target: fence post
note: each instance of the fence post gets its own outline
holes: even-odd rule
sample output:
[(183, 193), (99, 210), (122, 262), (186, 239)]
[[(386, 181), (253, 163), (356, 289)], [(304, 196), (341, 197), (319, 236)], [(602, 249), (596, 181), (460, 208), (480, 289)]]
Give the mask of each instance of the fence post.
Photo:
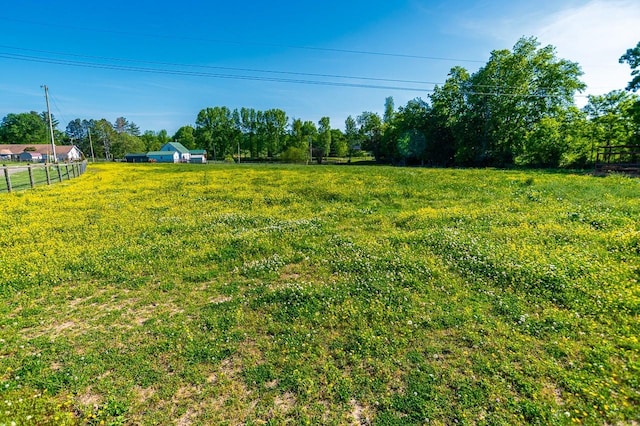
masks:
[(73, 175), (74, 178), (78, 177), (76, 175), (76, 171), (73, 163), (71, 164), (71, 168)]
[(47, 185), (51, 185), (51, 181), (50, 174), (49, 165), (47, 164), (45, 164), (44, 169), (45, 167), (45, 171), (46, 177)]
[(59, 178), (59, 182), (62, 182), (62, 174), (60, 169), (60, 165), (58, 165), (60, 164), (56, 165), (58, 177)]
[(67, 180), (70, 180), (71, 178), (69, 172), (68, 164), (65, 164), (65, 165)]
[(4, 166), (4, 172), (6, 181), (7, 189), (7, 190), (10, 194), (12, 191), (11, 181), (8, 168), (7, 166)]
[(35, 183), (34, 181), (32, 165), (30, 164), (29, 163), (27, 167), (28, 169), (29, 179), (31, 188), (33, 188), (35, 187)]

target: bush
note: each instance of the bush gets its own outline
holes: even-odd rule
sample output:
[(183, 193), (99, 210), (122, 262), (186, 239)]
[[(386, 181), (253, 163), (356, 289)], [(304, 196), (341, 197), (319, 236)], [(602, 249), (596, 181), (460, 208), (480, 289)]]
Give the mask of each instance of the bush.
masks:
[(308, 159), (308, 153), (305, 149), (293, 147), (289, 147), (281, 154), (281, 158), (283, 162), (292, 163), (297, 163), (306, 162)]

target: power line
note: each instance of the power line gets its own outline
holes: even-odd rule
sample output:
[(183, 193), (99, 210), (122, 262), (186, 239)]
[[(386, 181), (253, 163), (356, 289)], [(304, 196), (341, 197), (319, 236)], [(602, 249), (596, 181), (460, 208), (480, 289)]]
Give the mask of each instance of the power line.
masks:
[(59, 114), (59, 117), (63, 120), (61, 121), (69, 122), (63, 114), (61, 110), (56, 101), (55, 97), (53, 96), (49, 93), (49, 97), (54, 105)]
[(0, 20), (15, 22), (25, 24), (62, 28), (69, 30), (125, 35), (129, 37), (133, 36), (153, 38), (172, 39), (172, 40), (179, 39), (189, 41), (193, 41), (234, 45), (242, 45), (283, 48), (314, 51), (376, 56), (391, 57), (439, 61), (467, 62), (472, 63), (483, 63), (486, 61), (469, 59), (440, 57), (414, 54), (405, 54), (389, 52), (370, 51), (351, 49), (344, 49), (306, 46), (250, 41), (225, 40), (221, 39), (207, 39), (183, 36), (173, 34), (171, 35), (140, 33), (100, 29), (62, 25), (24, 20), (0, 16)]
[[(404, 87), (372, 84), (352, 83), (319, 80), (297, 79), (231, 74), (227, 74), (144, 67), (125, 65), (120, 65), (71, 60), (0, 52), (0, 58), (80, 67), (161, 74), (231, 79), (265, 81), (346, 87), (433, 92), (435, 88)], [(444, 85), (445, 83), (428, 81), (382, 78), (331, 74), (311, 73), (244, 68), (187, 64), (168, 62), (135, 60), (119, 58), (76, 54), (22, 48), (0, 45), (0, 48), (48, 54), (100, 60), (189, 68), (273, 74), (323, 78), (334, 78), (338, 79), (426, 85)], [(555, 95), (542, 94), (536, 95), (504, 92), (496, 93), (486, 92), (487, 89), (512, 89), (507, 86), (483, 84), (476, 84), (472, 87), (483, 88), (483, 92), (466, 90), (464, 94), (477, 95), (519, 97), (554, 97)], [(538, 87), (537, 90), (550, 90), (546, 87)]]
[(24, 55), (0, 53), (0, 58), (24, 61), (86, 68), (101, 69), (157, 74), (215, 78), (262, 81), (316, 85), (377, 89), (430, 92), (434, 89), (425, 88), (394, 86), (327, 81), (298, 79), (243, 75), (199, 72), (141, 67), (127, 66), (76, 61), (64, 60)]
[(19, 48), (10, 46), (0, 45), (0, 48), (22, 51), (73, 57), (99, 60), (136, 63), (143, 64), (208, 69), (216, 69), (230, 71), (235, 71), (290, 75), (296, 75), (310, 77), (335, 78), (387, 82), (417, 84), (430, 84), (432, 85), (445, 84), (440, 82), (435, 82), (415, 80), (397, 79), (342, 75), (332, 74), (312, 73), (308, 73), (288, 71), (270, 70), (250, 68), (243, 68), (205, 65), (187, 64), (171, 62), (152, 61), (136, 60), (120, 58), (86, 55), (39, 50), (35, 49)]

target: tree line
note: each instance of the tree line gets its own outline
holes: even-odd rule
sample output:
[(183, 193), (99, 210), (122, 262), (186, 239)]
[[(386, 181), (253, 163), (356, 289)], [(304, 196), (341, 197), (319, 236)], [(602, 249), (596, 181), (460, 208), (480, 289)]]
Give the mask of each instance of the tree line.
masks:
[[(176, 141), (191, 149), (206, 149), (210, 159), (220, 160), (239, 155), (258, 160), (306, 161), (311, 156), (320, 163), (328, 156), (349, 157), (365, 151), (371, 153), (378, 162), (400, 165), (415, 164), (435, 166), (477, 166), (586, 167), (593, 163), (597, 150), (604, 146), (640, 144), (640, 98), (634, 93), (640, 86), (640, 42), (621, 56), (620, 62), (630, 65), (632, 78), (625, 90), (615, 90), (607, 94), (588, 97), (586, 106), (580, 109), (575, 105), (574, 96), (585, 89), (578, 63), (557, 57), (553, 46), (541, 46), (534, 37), (520, 38), (513, 48), (493, 51), (487, 63), (473, 74), (459, 65), (451, 69), (444, 84), (436, 87), (426, 99), (417, 98), (396, 109), (392, 96), (385, 99), (383, 115), (368, 111), (346, 119), (343, 130), (332, 127), (329, 117), (323, 117), (317, 122), (288, 117), (281, 109), (258, 110), (251, 108), (230, 109), (225, 106), (208, 107), (199, 112), (193, 125), (183, 126), (171, 137), (165, 130), (141, 132), (137, 125), (120, 116), (112, 123), (105, 119), (75, 119), (68, 124), (64, 132), (56, 131), (56, 141), (75, 144), (89, 157), (92, 144), (94, 156), (101, 158), (122, 158), (126, 153), (158, 150), (165, 142)], [(48, 140), (47, 114), (31, 112), (20, 114), (8, 114), (0, 124), (0, 143), (42, 143)]]

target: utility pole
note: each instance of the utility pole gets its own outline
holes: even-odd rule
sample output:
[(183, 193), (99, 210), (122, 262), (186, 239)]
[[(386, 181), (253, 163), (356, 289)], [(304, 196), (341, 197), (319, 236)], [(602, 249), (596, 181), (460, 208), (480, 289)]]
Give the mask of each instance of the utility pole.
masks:
[(87, 127), (87, 131), (89, 139), (91, 152), (92, 160), (93, 163), (95, 163), (95, 159), (93, 146), (91, 136), (91, 132), (90, 128)]
[(240, 164), (240, 143), (238, 140), (238, 164)]
[(310, 155), (309, 160), (309, 164), (312, 164), (313, 160), (312, 153), (312, 137), (310, 136), (308, 136), (309, 146), (309, 153)]
[(51, 145), (53, 157), (53, 162), (57, 164), (58, 161), (55, 148), (54, 135), (50, 110), (48, 94), (48, 88), (45, 84), (43, 86), (45, 93), (46, 103), (47, 109), (47, 113), (49, 124), (51, 140)]

